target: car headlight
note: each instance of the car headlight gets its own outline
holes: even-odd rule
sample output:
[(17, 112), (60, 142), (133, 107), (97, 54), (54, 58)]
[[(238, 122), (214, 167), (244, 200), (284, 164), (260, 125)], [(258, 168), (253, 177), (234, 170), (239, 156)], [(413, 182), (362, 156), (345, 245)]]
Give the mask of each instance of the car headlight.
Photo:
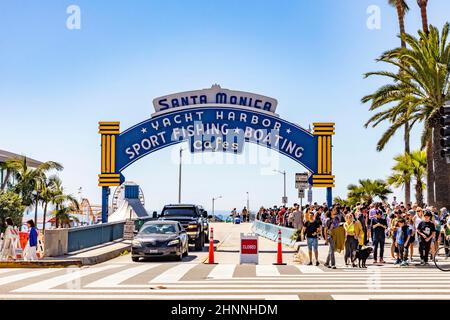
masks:
[(173, 240), (169, 241), (167, 245), (170, 246), (176, 245), (180, 243), (180, 240), (178, 239)]
[(133, 240), (132, 242), (132, 246), (137, 247), (141, 247), (142, 245), (142, 243), (138, 240)]

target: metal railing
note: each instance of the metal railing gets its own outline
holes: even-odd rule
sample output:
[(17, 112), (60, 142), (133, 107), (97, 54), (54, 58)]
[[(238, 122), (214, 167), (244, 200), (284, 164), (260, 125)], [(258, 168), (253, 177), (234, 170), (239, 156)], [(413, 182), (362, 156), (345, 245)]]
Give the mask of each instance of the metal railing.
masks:
[(296, 241), (291, 239), (292, 235), (296, 232), (296, 229), (291, 228), (281, 227), (277, 225), (266, 223), (256, 220), (254, 220), (252, 229), (255, 233), (259, 235), (274, 241), (278, 240), (278, 231), (281, 230), (281, 234), (282, 236), (281, 240), (283, 244), (293, 247)]
[[(120, 221), (118, 222), (113, 222), (88, 226), (78, 227), (68, 229), (68, 252), (72, 252), (92, 247), (123, 238), (123, 236), (125, 221)], [(153, 220), (152, 216), (147, 218), (135, 219), (135, 229), (139, 230), (142, 225), (147, 221)]]

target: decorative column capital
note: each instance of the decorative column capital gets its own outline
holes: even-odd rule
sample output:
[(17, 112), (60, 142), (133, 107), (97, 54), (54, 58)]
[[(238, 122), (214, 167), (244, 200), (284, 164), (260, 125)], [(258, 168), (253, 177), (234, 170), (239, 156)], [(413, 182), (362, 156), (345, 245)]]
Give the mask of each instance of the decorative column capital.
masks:
[(335, 130), (334, 132), (335, 127), (335, 123), (313, 123), (313, 133), (314, 135), (327, 136), (331, 136), (335, 134)]

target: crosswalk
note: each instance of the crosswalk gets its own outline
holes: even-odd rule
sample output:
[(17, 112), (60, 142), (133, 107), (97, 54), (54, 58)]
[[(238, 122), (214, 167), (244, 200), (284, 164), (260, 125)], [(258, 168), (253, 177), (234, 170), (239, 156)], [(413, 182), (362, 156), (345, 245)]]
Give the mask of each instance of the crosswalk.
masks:
[(408, 299), (450, 299), (450, 274), (431, 268), (427, 269), (411, 268), (403, 269), (384, 266), (365, 269), (342, 269), (332, 270), (321, 267), (298, 265), (255, 265), (220, 264), (214, 265), (187, 263), (151, 263), (127, 264), (109, 264), (91, 267), (62, 269), (0, 269), (0, 299), (93, 299), (97, 300), (116, 299), (195, 299), (199, 300), (246, 299), (291, 300), (306, 299), (313, 294), (315, 298), (343, 300)]

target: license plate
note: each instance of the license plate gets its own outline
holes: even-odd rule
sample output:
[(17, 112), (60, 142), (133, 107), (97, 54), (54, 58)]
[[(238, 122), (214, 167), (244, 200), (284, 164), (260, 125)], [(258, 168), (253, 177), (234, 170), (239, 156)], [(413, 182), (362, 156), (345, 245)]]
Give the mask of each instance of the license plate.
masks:
[(158, 253), (158, 250), (152, 249), (153, 250), (149, 250), (149, 253)]

